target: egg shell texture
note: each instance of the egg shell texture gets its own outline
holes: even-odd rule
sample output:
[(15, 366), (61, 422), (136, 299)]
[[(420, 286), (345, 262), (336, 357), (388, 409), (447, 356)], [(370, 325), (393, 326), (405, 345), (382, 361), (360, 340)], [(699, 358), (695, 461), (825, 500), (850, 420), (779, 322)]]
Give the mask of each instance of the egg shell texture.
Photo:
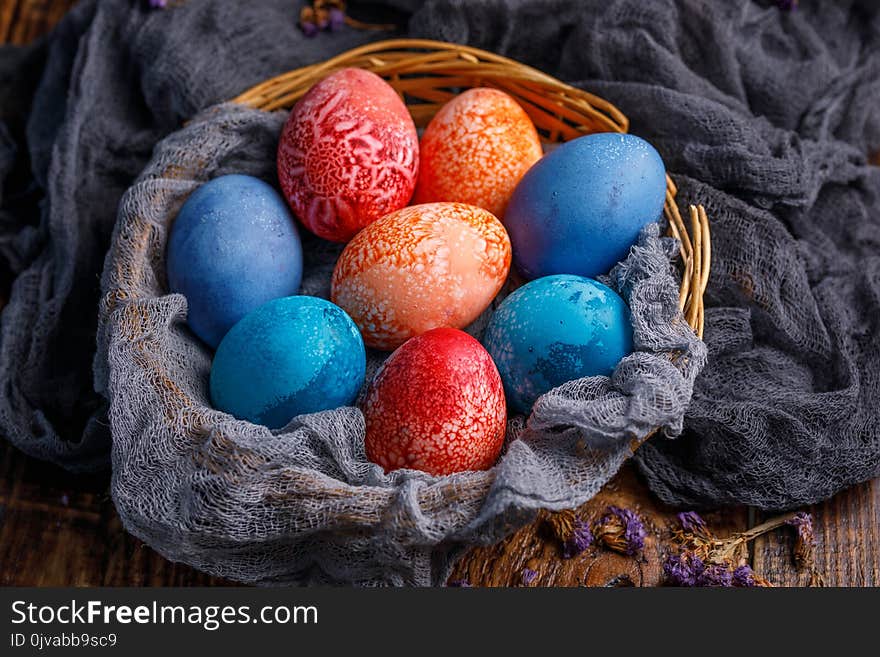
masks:
[(420, 143), (420, 171), (414, 199), (416, 203), (443, 201), (458, 201), (478, 206), (488, 210), (498, 217), (502, 217), (512, 192), (522, 176), (542, 155), (542, 147), (534, 124), (519, 104), (506, 93), (491, 88), (475, 88), (464, 92), (445, 104), (427, 126)]
[(212, 348), (216, 348), (226, 333), (237, 321), (266, 301), (296, 294), (302, 281), (303, 260), (301, 243), (294, 219), (281, 196), (268, 183), (250, 176), (234, 174), (216, 178), (200, 186), (188, 198), (178, 213), (171, 227), (166, 256), (166, 266), (170, 291), (185, 295), (188, 306), (187, 321), (192, 331)]
[(293, 109), (282, 131), (277, 154), (278, 177), (283, 191), (293, 211), (308, 229), (322, 238), (340, 242), (346, 242), (360, 229), (386, 214), (407, 205), (413, 193), (418, 172), (418, 137), (414, 123), (404, 103), (387, 83), (373, 73), (359, 69), (343, 69), (315, 84)]
[(632, 329), (629, 309), (617, 293), (599, 282), (579, 276), (557, 275), (537, 279), (516, 290), (501, 303), (490, 320), (483, 337), (483, 343), (495, 362), (503, 380), (509, 406), (516, 412), (528, 414), (538, 397), (565, 382), (589, 376), (610, 375), (620, 360), (632, 351)]
[(482, 470), (493, 466), (502, 449), (506, 424), (506, 408), (501, 380), (491, 357), (475, 339), (460, 330), (439, 328), (427, 332), (408, 341), (387, 359), (371, 384), (363, 404), (366, 426), (365, 446), (368, 457), (387, 471), (412, 467), (438, 476), (466, 470)]
[(346, 246), (335, 267), (332, 282), (332, 300), (349, 313), (360, 328), (367, 346), (390, 351), (414, 336), (437, 327), (463, 328), (474, 321), (491, 302), (503, 285), (510, 267), (511, 255), (509, 239), (500, 221), (486, 210), (461, 203), (435, 203), (408, 207), (391, 214), (365, 228)]
[(606, 273), (618, 262), (624, 259), (643, 227), (659, 218), (665, 201), (666, 187), (665, 167), (657, 151), (645, 140), (630, 134), (597, 133), (572, 140), (549, 152), (525, 174), (515, 189), (503, 219), (512, 241), (515, 267), (528, 279), (554, 274), (574, 274), (591, 277)]
[(270, 301), (246, 316), (230, 330), (216, 351), (210, 376), (210, 393), (214, 407), (240, 418), (275, 429), (282, 427), (297, 415), (321, 411), (352, 404), (364, 381), (366, 362), (365, 349), (357, 328), (344, 311), (328, 301), (313, 297), (295, 296)]

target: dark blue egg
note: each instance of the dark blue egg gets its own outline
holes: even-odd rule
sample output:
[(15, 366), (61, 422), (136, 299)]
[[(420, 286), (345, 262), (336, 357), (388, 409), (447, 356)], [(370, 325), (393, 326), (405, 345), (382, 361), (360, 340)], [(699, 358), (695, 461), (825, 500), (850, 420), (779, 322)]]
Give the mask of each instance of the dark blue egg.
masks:
[(364, 344), (357, 326), (343, 310), (331, 302), (316, 297), (294, 296), (269, 301), (247, 315), (230, 329), (215, 353), (210, 376), (210, 396), (215, 407), (236, 417), (273, 428), (284, 427), (294, 416), (350, 405), (364, 383), (366, 361)]
[(645, 225), (659, 219), (664, 204), (666, 189), (665, 167), (657, 151), (646, 141), (632, 134), (600, 133), (578, 138), (557, 147), (532, 166), (516, 187), (506, 210), (503, 222), (510, 236), (515, 267), (528, 279), (554, 274), (574, 274), (591, 277), (606, 273), (626, 255)]
[(242, 317), (268, 300), (297, 294), (301, 282), (303, 261), (300, 238), (293, 218), (284, 200), (270, 185), (255, 177), (234, 174), (215, 178), (196, 189), (182, 206), (172, 226), (167, 249), (167, 271), (170, 290), (185, 295), (188, 303), (188, 323), (192, 331), (207, 344), (216, 348), (228, 330)]
[(632, 331), (629, 309), (619, 295), (603, 284), (584, 277), (569, 275), (556, 275), (536, 279), (516, 290), (504, 300), (493, 314), (484, 334), (483, 343), (495, 362), (503, 381), (508, 405), (513, 411), (528, 414), (538, 397), (565, 382), (589, 376), (610, 375), (620, 360), (632, 351)]

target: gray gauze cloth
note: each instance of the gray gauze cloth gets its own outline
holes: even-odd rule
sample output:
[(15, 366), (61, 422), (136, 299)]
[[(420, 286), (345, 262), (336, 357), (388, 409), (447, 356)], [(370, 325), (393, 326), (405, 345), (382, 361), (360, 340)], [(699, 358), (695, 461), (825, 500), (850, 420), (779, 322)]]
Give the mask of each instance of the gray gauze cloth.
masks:
[[(523, 61), (614, 101), (632, 120), (632, 131), (655, 143), (680, 187), (682, 202), (703, 202), (713, 222), (713, 270), (707, 295), (706, 336), (710, 361), (695, 383), (681, 438), (674, 439), (703, 347), (668, 313), (670, 245), (649, 233), (612, 279), (633, 307), (634, 322), (651, 319), (637, 352), (609, 379), (576, 381), (543, 398), (527, 427), (514, 418), (505, 455), (492, 473), (439, 479), (410, 473), (386, 476), (363, 460), (362, 446), (348, 440), (363, 429), (355, 409), (301, 418), (277, 435), (234, 421), (203, 404), (208, 358), (184, 329), (185, 299), (165, 294), (161, 261), (167, 223), (186, 194), (204, 178), (238, 169), (273, 179), (265, 157), (283, 117), (225, 106), (198, 113), (273, 74), (321, 59), (381, 35), (349, 31), (303, 39), (287, 0), (248, 3), (191, 0), (171, 10), (149, 12), (134, 2), (84, 0), (47, 42), (24, 54), (4, 50), (0, 65), (4, 127), (0, 134), (0, 254), (15, 280), (3, 318), (0, 346), (0, 420), (4, 434), (28, 452), (84, 471), (105, 465), (109, 446), (104, 393), (110, 395), (114, 436), (114, 496), (127, 527), (170, 556), (246, 581), (337, 581), (424, 583), (441, 579), (453, 546), (497, 537), (540, 506), (560, 508), (589, 496), (628, 453), (620, 441), (654, 424), (666, 430), (638, 450), (636, 458), (652, 489), (667, 502), (695, 506), (742, 503), (777, 509), (812, 502), (880, 473), (878, 390), (880, 367), (880, 170), (867, 164), (866, 153), (880, 147), (880, 66), (880, 23), (875, 12), (853, 2), (817, 3), (786, 13), (767, 3), (679, 1), (568, 2), (531, 0), (385, 2), (386, 8), (412, 14), (402, 34), (473, 44)], [(120, 208), (120, 221), (104, 278), (105, 298), (95, 381), (92, 372), (101, 268), (122, 193), (147, 166)], [(639, 359), (660, 367), (659, 351), (670, 345), (685, 355), (653, 381)], [(166, 164), (184, 159), (195, 142), (214, 158), (171, 175)], [(167, 373), (186, 402), (148, 396), (166, 388)], [(29, 107), (19, 99), (33, 91), (24, 70), (44, 70)], [(656, 296), (648, 305), (633, 302), (634, 293)], [(160, 139), (194, 117), (191, 124), (164, 142)], [(21, 162), (29, 156), (32, 175), (23, 175)], [(144, 209), (153, 184), (157, 203)], [(589, 446), (600, 434), (601, 454)]]

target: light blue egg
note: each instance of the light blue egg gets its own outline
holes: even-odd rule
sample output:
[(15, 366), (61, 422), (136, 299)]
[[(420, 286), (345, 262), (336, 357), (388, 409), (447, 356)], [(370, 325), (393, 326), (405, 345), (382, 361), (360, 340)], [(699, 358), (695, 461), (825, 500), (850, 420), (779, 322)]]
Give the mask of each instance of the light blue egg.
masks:
[(523, 177), (515, 189), (506, 210), (503, 222), (510, 236), (515, 267), (528, 279), (555, 274), (574, 274), (591, 277), (607, 273), (614, 265), (625, 257), (644, 226), (659, 219), (664, 205), (666, 189), (665, 167), (657, 151), (645, 140), (630, 134), (598, 133), (577, 138), (558, 147), (539, 160)]
[(167, 249), (167, 272), (170, 291), (184, 294), (188, 303), (188, 323), (192, 332), (215, 349), (226, 333), (237, 321), (266, 301), (296, 294), (301, 283), (303, 262), (301, 242), (294, 220), (284, 200), (270, 185), (255, 177), (235, 174), (214, 178), (193, 192), (181, 208), (172, 226)]
[(538, 397), (565, 382), (589, 376), (610, 375), (620, 360), (632, 351), (632, 332), (629, 308), (617, 293), (601, 283), (584, 277), (569, 275), (556, 275), (537, 279), (516, 290), (502, 302), (491, 318), (483, 337), (484, 346), (493, 358), (502, 378), (509, 407), (516, 412), (528, 414)]
[(210, 396), (215, 407), (236, 417), (273, 428), (284, 427), (294, 416), (350, 405), (364, 383), (366, 361), (364, 345), (358, 328), (347, 314), (333, 303), (316, 297), (294, 296), (269, 301), (247, 315), (232, 327), (220, 344), (215, 354), (210, 375)]

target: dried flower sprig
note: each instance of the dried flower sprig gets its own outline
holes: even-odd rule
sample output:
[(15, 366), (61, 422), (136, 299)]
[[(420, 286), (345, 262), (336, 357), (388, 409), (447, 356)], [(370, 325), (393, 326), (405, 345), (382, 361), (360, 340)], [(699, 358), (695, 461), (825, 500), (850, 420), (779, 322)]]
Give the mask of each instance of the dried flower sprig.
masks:
[(668, 556), (663, 566), (666, 584), (671, 586), (690, 587), (745, 587), (770, 586), (768, 582), (757, 576), (749, 565), (741, 565), (733, 568), (728, 564), (713, 564), (704, 562), (701, 558), (691, 551), (685, 551), (681, 554)]
[(747, 565), (741, 563), (747, 543), (768, 532), (786, 525), (794, 526), (798, 533), (794, 550), (794, 560), (799, 569), (810, 568), (812, 586), (821, 585), (822, 579), (813, 564), (814, 531), (811, 516), (802, 512), (775, 517), (744, 532), (735, 533), (724, 539), (717, 538), (699, 515), (693, 512), (678, 513), (679, 528), (673, 529), (673, 539), (683, 547), (682, 554), (669, 556), (663, 566), (668, 584), (680, 586), (773, 586), (768, 581), (760, 577)]
[(345, 25), (361, 30), (392, 30), (397, 27), (392, 24), (374, 24), (361, 22), (346, 16), (346, 3), (342, 0), (314, 0), (312, 4), (304, 6), (300, 11), (299, 22), (300, 27), (306, 37), (312, 37), (324, 30), (335, 32), (340, 30)]
[(574, 529), (570, 538), (563, 543), (563, 556), (566, 558), (571, 558), (580, 554), (593, 544), (594, 538), (589, 526), (586, 522), (579, 520), (575, 523)]
[(757, 586), (758, 578), (750, 566), (746, 564), (744, 564), (735, 568), (732, 573), (732, 586), (739, 587), (748, 588)]
[(634, 556), (643, 550), (646, 533), (643, 522), (637, 513), (615, 506), (609, 506), (602, 517), (593, 524), (592, 535), (596, 542), (603, 545), (612, 550), (630, 556)]
[(815, 539), (811, 514), (800, 512), (785, 523), (796, 528), (797, 534), (794, 547), (794, 561), (800, 571), (813, 564), (813, 551)]
[(594, 538), (587, 523), (578, 518), (573, 510), (568, 509), (557, 512), (545, 512), (543, 519), (545, 524), (562, 547), (562, 556), (567, 559), (572, 558), (582, 553), (593, 544)]
[(797, 533), (793, 549), (794, 561), (798, 571), (808, 570), (810, 574), (810, 586), (824, 586), (824, 579), (815, 566), (814, 554), (815, 550), (815, 535), (812, 515), (805, 512), (799, 512), (786, 523), (796, 528)]

